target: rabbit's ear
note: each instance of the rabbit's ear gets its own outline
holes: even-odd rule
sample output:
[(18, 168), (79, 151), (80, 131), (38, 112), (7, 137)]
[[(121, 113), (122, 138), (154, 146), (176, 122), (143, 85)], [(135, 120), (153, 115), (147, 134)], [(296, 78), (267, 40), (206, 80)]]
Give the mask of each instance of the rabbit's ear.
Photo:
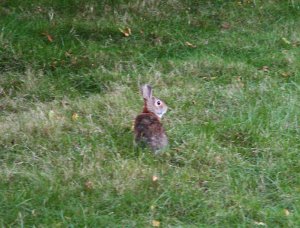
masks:
[(150, 85), (146, 84), (142, 86), (141, 91), (144, 99), (150, 99), (152, 96), (152, 89)]

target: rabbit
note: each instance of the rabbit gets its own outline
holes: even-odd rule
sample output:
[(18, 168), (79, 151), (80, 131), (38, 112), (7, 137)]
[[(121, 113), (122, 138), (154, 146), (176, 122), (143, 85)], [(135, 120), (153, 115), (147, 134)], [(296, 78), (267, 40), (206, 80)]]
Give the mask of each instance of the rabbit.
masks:
[(152, 96), (152, 89), (150, 85), (146, 84), (141, 87), (141, 91), (144, 101), (144, 105), (142, 113), (138, 115), (135, 119), (134, 124), (134, 128), (135, 140), (136, 144), (143, 144), (148, 146), (153, 152), (157, 153), (163, 149), (168, 145), (168, 139), (164, 129), (160, 120), (165, 113), (166, 113), (168, 108), (166, 104), (162, 101), (156, 97)]

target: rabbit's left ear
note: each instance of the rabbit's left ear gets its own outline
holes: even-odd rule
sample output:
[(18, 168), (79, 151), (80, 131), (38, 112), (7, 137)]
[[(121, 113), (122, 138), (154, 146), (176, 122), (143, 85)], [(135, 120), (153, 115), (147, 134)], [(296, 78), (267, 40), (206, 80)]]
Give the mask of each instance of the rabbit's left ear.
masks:
[(152, 96), (152, 89), (150, 85), (146, 84), (142, 86), (141, 91), (144, 99), (150, 99)]

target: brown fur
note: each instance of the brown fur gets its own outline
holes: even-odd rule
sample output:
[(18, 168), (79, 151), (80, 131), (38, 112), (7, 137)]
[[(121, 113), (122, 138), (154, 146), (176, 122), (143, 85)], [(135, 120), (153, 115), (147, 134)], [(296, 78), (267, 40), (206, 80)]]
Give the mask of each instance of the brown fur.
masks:
[(167, 107), (164, 102), (152, 96), (152, 89), (150, 85), (145, 85), (141, 87), (141, 92), (144, 99), (144, 105), (142, 113), (136, 117), (134, 125), (135, 142), (139, 144), (144, 144), (148, 146), (155, 152), (162, 149), (168, 145), (168, 140), (164, 129), (160, 121), (160, 117), (167, 111)]
[(135, 122), (134, 133), (135, 131), (135, 141), (138, 143), (144, 143), (148, 145), (154, 151), (161, 149), (167, 146), (168, 142), (167, 135), (166, 137), (165, 131), (157, 116), (155, 114), (151, 113), (142, 113), (136, 117)]

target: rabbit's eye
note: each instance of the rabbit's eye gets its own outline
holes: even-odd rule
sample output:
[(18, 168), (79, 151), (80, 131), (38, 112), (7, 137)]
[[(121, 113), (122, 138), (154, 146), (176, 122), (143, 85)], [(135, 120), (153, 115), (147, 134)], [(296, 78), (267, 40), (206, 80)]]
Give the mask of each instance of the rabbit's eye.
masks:
[(161, 105), (161, 101), (158, 100), (156, 103), (158, 106)]

